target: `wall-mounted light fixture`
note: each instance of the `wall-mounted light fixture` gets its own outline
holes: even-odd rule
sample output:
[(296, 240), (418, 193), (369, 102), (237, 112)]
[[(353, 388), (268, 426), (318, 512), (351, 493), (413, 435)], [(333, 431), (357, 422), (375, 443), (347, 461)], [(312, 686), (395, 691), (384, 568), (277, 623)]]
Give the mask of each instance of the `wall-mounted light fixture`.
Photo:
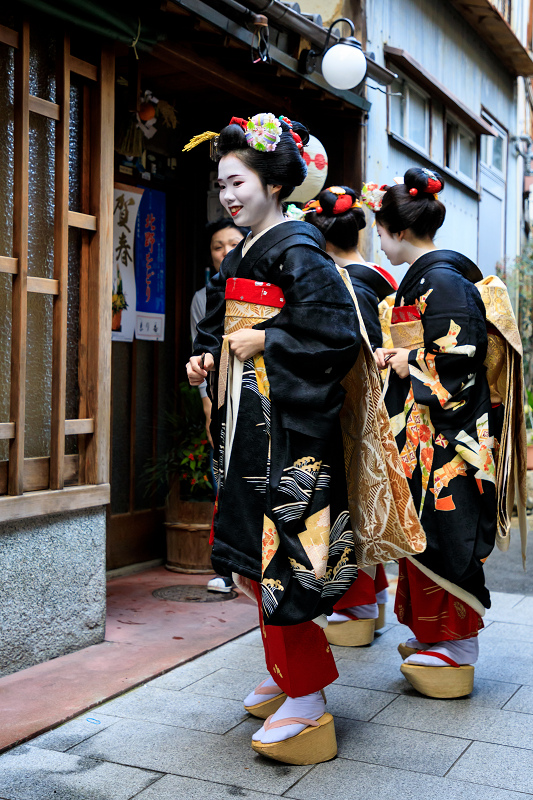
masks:
[[(359, 85), (365, 77), (367, 65), (365, 56), (362, 50), (361, 43), (354, 37), (355, 31), (353, 23), (349, 18), (338, 18), (332, 22), (328, 30), (326, 41), (323, 49), (320, 53), (313, 50), (303, 50), (300, 57), (300, 70), (308, 75), (316, 69), (317, 59), (322, 56), (322, 74), (326, 81), (333, 87), (339, 89), (350, 89)], [(328, 46), (333, 28), (338, 22), (345, 22), (349, 24), (351, 29), (351, 36), (341, 38), (328, 50)]]

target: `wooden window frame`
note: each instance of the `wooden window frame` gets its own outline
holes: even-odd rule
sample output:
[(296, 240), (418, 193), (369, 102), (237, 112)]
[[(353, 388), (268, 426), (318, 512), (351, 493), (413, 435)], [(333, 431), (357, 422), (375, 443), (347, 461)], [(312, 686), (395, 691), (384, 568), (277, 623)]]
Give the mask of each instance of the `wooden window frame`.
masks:
[[(388, 87), (388, 117), (389, 123), (388, 130), (389, 134), (394, 134), (403, 140), (406, 144), (425, 156), (426, 158), (430, 157), (431, 151), (431, 122), (432, 112), (431, 97), (422, 89), (409, 79), (402, 73), (398, 73), (397, 79)], [(411, 93), (414, 93), (424, 100), (426, 107), (425, 113), (426, 119), (426, 142), (424, 147), (409, 136), (409, 126), (410, 104)], [(392, 89), (396, 80), (401, 83), (402, 87), (403, 120), (403, 132), (392, 129)]]
[[(445, 141), (444, 154), (445, 168), (447, 173), (458, 177), (461, 181), (477, 191), (480, 159), (480, 138), (473, 131), (462, 124), (458, 119), (446, 112), (444, 123), (444, 129)], [(460, 134), (468, 138), (473, 141), (475, 155), (474, 172), (474, 176), (467, 175), (460, 170)], [(452, 164), (448, 164), (448, 125), (453, 129), (453, 149)]]
[[(91, 64), (71, 55), (68, 34), (58, 37), (56, 85), (56, 104), (30, 95), (30, 22), (23, 20), (20, 31), (0, 26), (0, 43), (15, 49), (13, 253), (0, 255), (0, 271), (12, 275), (12, 325), (10, 422), (0, 421), (0, 438), (9, 440), (9, 461), (0, 463), (0, 490), (7, 492), (0, 497), (0, 521), (103, 505), (109, 502), (111, 334), (112, 247), (114, 98), (114, 53), (110, 46), (102, 46), (98, 64)], [(52, 383), (50, 457), (24, 459), (27, 325), (27, 292), (36, 292), (51, 295), (53, 299)], [(37, 278), (28, 274), (29, 150), (30, 112), (55, 120), (55, 190), (53, 279)], [(78, 380), (80, 393), (78, 419), (66, 419), (68, 264), (68, 228), (81, 229), (79, 327), (80, 331)], [(69, 155), (70, 89), (72, 72), (83, 77), (83, 135), (81, 179), (81, 212), (69, 210)], [(68, 434), (79, 436), (78, 456), (65, 456), (65, 438)]]

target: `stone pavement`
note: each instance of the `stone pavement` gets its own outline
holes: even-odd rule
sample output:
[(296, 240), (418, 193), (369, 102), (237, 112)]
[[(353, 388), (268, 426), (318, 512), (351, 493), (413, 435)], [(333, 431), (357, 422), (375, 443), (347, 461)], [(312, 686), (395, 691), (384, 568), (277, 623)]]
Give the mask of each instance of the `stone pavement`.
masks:
[(250, 735), (261, 724), (244, 713), (241, 699), (266, 676), (259, 632), (255, 630), (0, 756), (0, 799), (5, 800), (229, 800), (271, 800), (282, 797), (297, 800), (380, 800), (398, 795), (404, 800), (522, 800), (533, 795), (533, 595), (496, 593), (481, 636), (481, 656), (476, 669), (476, 687), (471, 697), (459, 700), (433, 700), (421, 697), (402, 679), (396, 645), (406, 637), (406, 629), (392, 621), (369, 649), (334, 648), (340, 677), (327, 691), (329, 710), (334, 714), (339, 748), (338, 759), (312, 767), (292, 767), (265, 760), (250, 749)]

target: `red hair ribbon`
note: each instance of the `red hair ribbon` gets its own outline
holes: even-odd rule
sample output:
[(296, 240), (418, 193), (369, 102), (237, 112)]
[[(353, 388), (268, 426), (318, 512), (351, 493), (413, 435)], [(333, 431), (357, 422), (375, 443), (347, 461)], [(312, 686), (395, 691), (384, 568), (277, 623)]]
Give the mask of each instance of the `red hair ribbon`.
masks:
[(338, 196), (335, 202), (333, 209), (333, 214), (337, 215), (345, 212), (353, 207), (353, 200), (349, 194), (346, 193)]
[(442, 189), (442, 182), (439, 180), (432, 177), (428, 178), (428, 182), (427, 186), (425, 190), (426, 193), (434, 194), (439, 193)]
[(235, 124), (240, 126), (243, 131), (246, 132), (247, 127), (247, 123), (248, 121), (242, 118), (232, 117), (229, 123), (229, 125)]
[(293, 125), (291, 120), (285, 116), (280, 116), (278, 120), (283, 121), (289, 126), (291, 135), (300, 152), (303, 148), (303, 144), (301, 138), (297, 133), (292, 130)]

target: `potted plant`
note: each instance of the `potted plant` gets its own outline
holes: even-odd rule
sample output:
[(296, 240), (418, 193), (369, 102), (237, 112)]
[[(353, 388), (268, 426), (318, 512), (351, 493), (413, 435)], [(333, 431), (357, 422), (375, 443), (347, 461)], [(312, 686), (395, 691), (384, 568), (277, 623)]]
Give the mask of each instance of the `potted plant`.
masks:
[(179, 399), (176, 410), (165, 415), (165, 431), (169, 445), (168, 449), (151, 463), (145, 470), (148, 491), (152, 491), (155, 486), (163, 487), (167, 493), (165, 510), (167, 545), (166, 568), (173, 571), (191, 573), (212, 573), (209, 540), (214, 507), (214, 499), (210, 465), (210, 448), (205, 432), (205, 418), (198, 389), (184, 382), (179, 385)]

